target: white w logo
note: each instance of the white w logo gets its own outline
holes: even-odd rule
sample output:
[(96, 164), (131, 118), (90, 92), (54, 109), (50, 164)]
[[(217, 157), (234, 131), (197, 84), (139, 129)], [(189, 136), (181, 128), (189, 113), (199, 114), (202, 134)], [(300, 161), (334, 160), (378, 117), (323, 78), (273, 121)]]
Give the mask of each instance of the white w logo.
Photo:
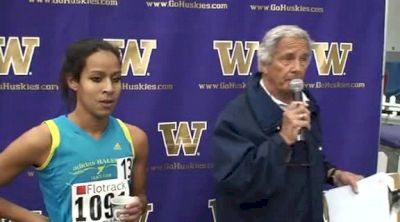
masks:
[(224, 76), (233, 76), (235, 71), (237, 70), (239, 75), (249, 75), (250, 70), (254, 56), (256, 51), (259, 47), (259, 42), (253, 41), (244, 41), (245, 47), (245, 51), (243, 48), (243, 42), (239, 41), (236, 41), (233, 48), (233, 41), (214, 40), (213, 45), (213, 49), (218, 51), (218, 54), (222, 71)]
[(148, 203), (146, 207), (145, 211), (140, 218), (139, 222), (147, 222), (148, 220), (149, 214), (154, 211), (153, 203)]
[[(7, 75), (10, 71), (10, 67), (12, 66), (15, 75), (28, 75), (34, 52), (35, 48), (40, 45), (40, 37), (22, 37), (22, 46), (18, 37), (9, 37), (7, 43), (5, 37), (0, 37), (0, 75)], [(6, 46), (3, 53), (2, 47)], [(25, 52), (23, 52), (22, 47), (25, 47)]]
[(340, 49), (341, 55), (339, 52), (339, 48), (338, 43), (334, 42), (330, 45), (326, 42), (315, 42), (312, 46), (313, 53), (316, 60), (317, 69), (320, 76), (328, 76), (331, 70), (334, 76), (340, 76), (345, 74), (344, 71), (348, 57), (348, 53), (352, 51), (352, 43), (340, 43)]
[[(191, 122), (191, 127), (189, 128), (189, 122), (180, 122), (177, 130), (177, 122), (167, 122), (158, 124), (158, 131), (162, 133), (164, 144), (166, 150), (167, 156), (178, 156), (182, 146), (183, 150), (185, 156), (195, 156), (199, 153), (197, 153), (203, 131), (207, 129), (207, 122), (203, 121), (197, 122)], [(192, 135), (191, 130), (195, 131)]]
[[(147, 71), (153, 50), (157, 48), (157, 40), (151, 39), (144, 39), (140, 40), (140, 48), (136, 39), (128, 39), (125, 46), (125, 39), (103, 39), (109, 42), (115, 46), (119, 48), (124, 50), (122, 56), (123, 56), (122, 61), (122, 69), (121, 67), (122, 76), (127, 76), (129, 68), (133, 68), (132, 69), (133, 76), (144, 76), (148, 75)], [(142, 54), (139, 49), (143, 50)]]

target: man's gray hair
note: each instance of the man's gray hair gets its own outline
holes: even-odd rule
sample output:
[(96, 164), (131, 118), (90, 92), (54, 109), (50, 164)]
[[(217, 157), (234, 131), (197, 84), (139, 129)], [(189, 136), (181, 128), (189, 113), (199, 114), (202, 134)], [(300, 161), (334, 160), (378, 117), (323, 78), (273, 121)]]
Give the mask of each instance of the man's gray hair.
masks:
[(308, 44), (308, 48), (311, 49), (312, 40), (310, 38), (308, 33), (304, 30), (298, 26), (294, 25), (281, 25), (273, 28), (266, 33), (263, 38), (260, 44), (257, 52), (258, 70), (261, 71), (262, 65), (265, 63), (270, 64), (275, 53), (278, 44), (281, 39), (286, 37), (293, 38), (301, 38), (306, 40)]

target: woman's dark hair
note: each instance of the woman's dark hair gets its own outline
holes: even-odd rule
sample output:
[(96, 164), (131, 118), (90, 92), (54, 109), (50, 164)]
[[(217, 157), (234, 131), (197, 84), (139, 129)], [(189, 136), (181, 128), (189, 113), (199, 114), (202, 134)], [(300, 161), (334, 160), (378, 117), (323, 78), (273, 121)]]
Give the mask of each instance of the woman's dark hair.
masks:
[(69, 109), (74, 107), (76, 102), (76, 96), (74, 91), (69, 88), (67, 80), (69, 76), (70, 77), (79, 82), (81, 75), (82, 71), (86, 64), (86, 59), (92, 54), (101, 50), (110, 52), (114, 54), (118, 59), (121, 63), (121, 58), (119, 50), (110, 43), (106, 41), (99, 39), (89, 38), (91, 39), (83, 39), (76, 42), (72, 44), (67, 48), (63, 62), (62, 68), (60, 74), (60, 86), (63, 99), (67, 102), (68, 108)]

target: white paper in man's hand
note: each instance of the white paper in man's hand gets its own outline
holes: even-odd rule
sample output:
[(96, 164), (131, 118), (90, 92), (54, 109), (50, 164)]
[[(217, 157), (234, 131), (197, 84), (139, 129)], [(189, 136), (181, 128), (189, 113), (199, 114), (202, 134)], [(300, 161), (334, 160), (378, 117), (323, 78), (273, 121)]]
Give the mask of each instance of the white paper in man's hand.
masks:
[(369, 222), (393, 222), (393, 217), (391, 216), (390, 209), (388, 187), (393, 188), (394, 184), (393, 178), (383, 173), (380, 173), (363, 179), (358, 182), (359, 193), (355, 195), (350, 186), (346, 186), (335, 188), (325, 192), (325, 197), (327, 201), (329, 216), (329, 222), (352, 222), (356, 221)]

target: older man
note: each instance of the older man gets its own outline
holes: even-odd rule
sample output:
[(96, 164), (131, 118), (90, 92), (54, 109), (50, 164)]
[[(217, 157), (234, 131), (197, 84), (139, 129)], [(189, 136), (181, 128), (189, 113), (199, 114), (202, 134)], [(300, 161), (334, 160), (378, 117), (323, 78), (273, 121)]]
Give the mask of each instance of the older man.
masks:
[[(262, 41), (258, 53), (258, 64), (259, 72), (251, 77), (248, 83), (246, 91), (231, 102), (221, 114), (217, 123), (213, 138), (214, 146), (215, 174), (217, 181), (217, 222), (322, 222), (322, 192), (323, 184), (327, 182), (337, 185), (351, 185), (357, 193), (357, 181), (362, 177), (352, 173), (340, 170), (325, 160), (322, 151), (321, 132), (319, 124), (319, 109), (313, 97), (306, 91), (301, 92), (303, 101), (295, 101), (293, 93), (290, 89), (289, 84), (293, 79), (304, 79), (310, 58), (311, 50), (311, 41), (307, 32), (297, 26), (283, 25), (274, 28), (267, 32)], [(304, 139), (298, 140), (298, 134), (304, 134)]]

